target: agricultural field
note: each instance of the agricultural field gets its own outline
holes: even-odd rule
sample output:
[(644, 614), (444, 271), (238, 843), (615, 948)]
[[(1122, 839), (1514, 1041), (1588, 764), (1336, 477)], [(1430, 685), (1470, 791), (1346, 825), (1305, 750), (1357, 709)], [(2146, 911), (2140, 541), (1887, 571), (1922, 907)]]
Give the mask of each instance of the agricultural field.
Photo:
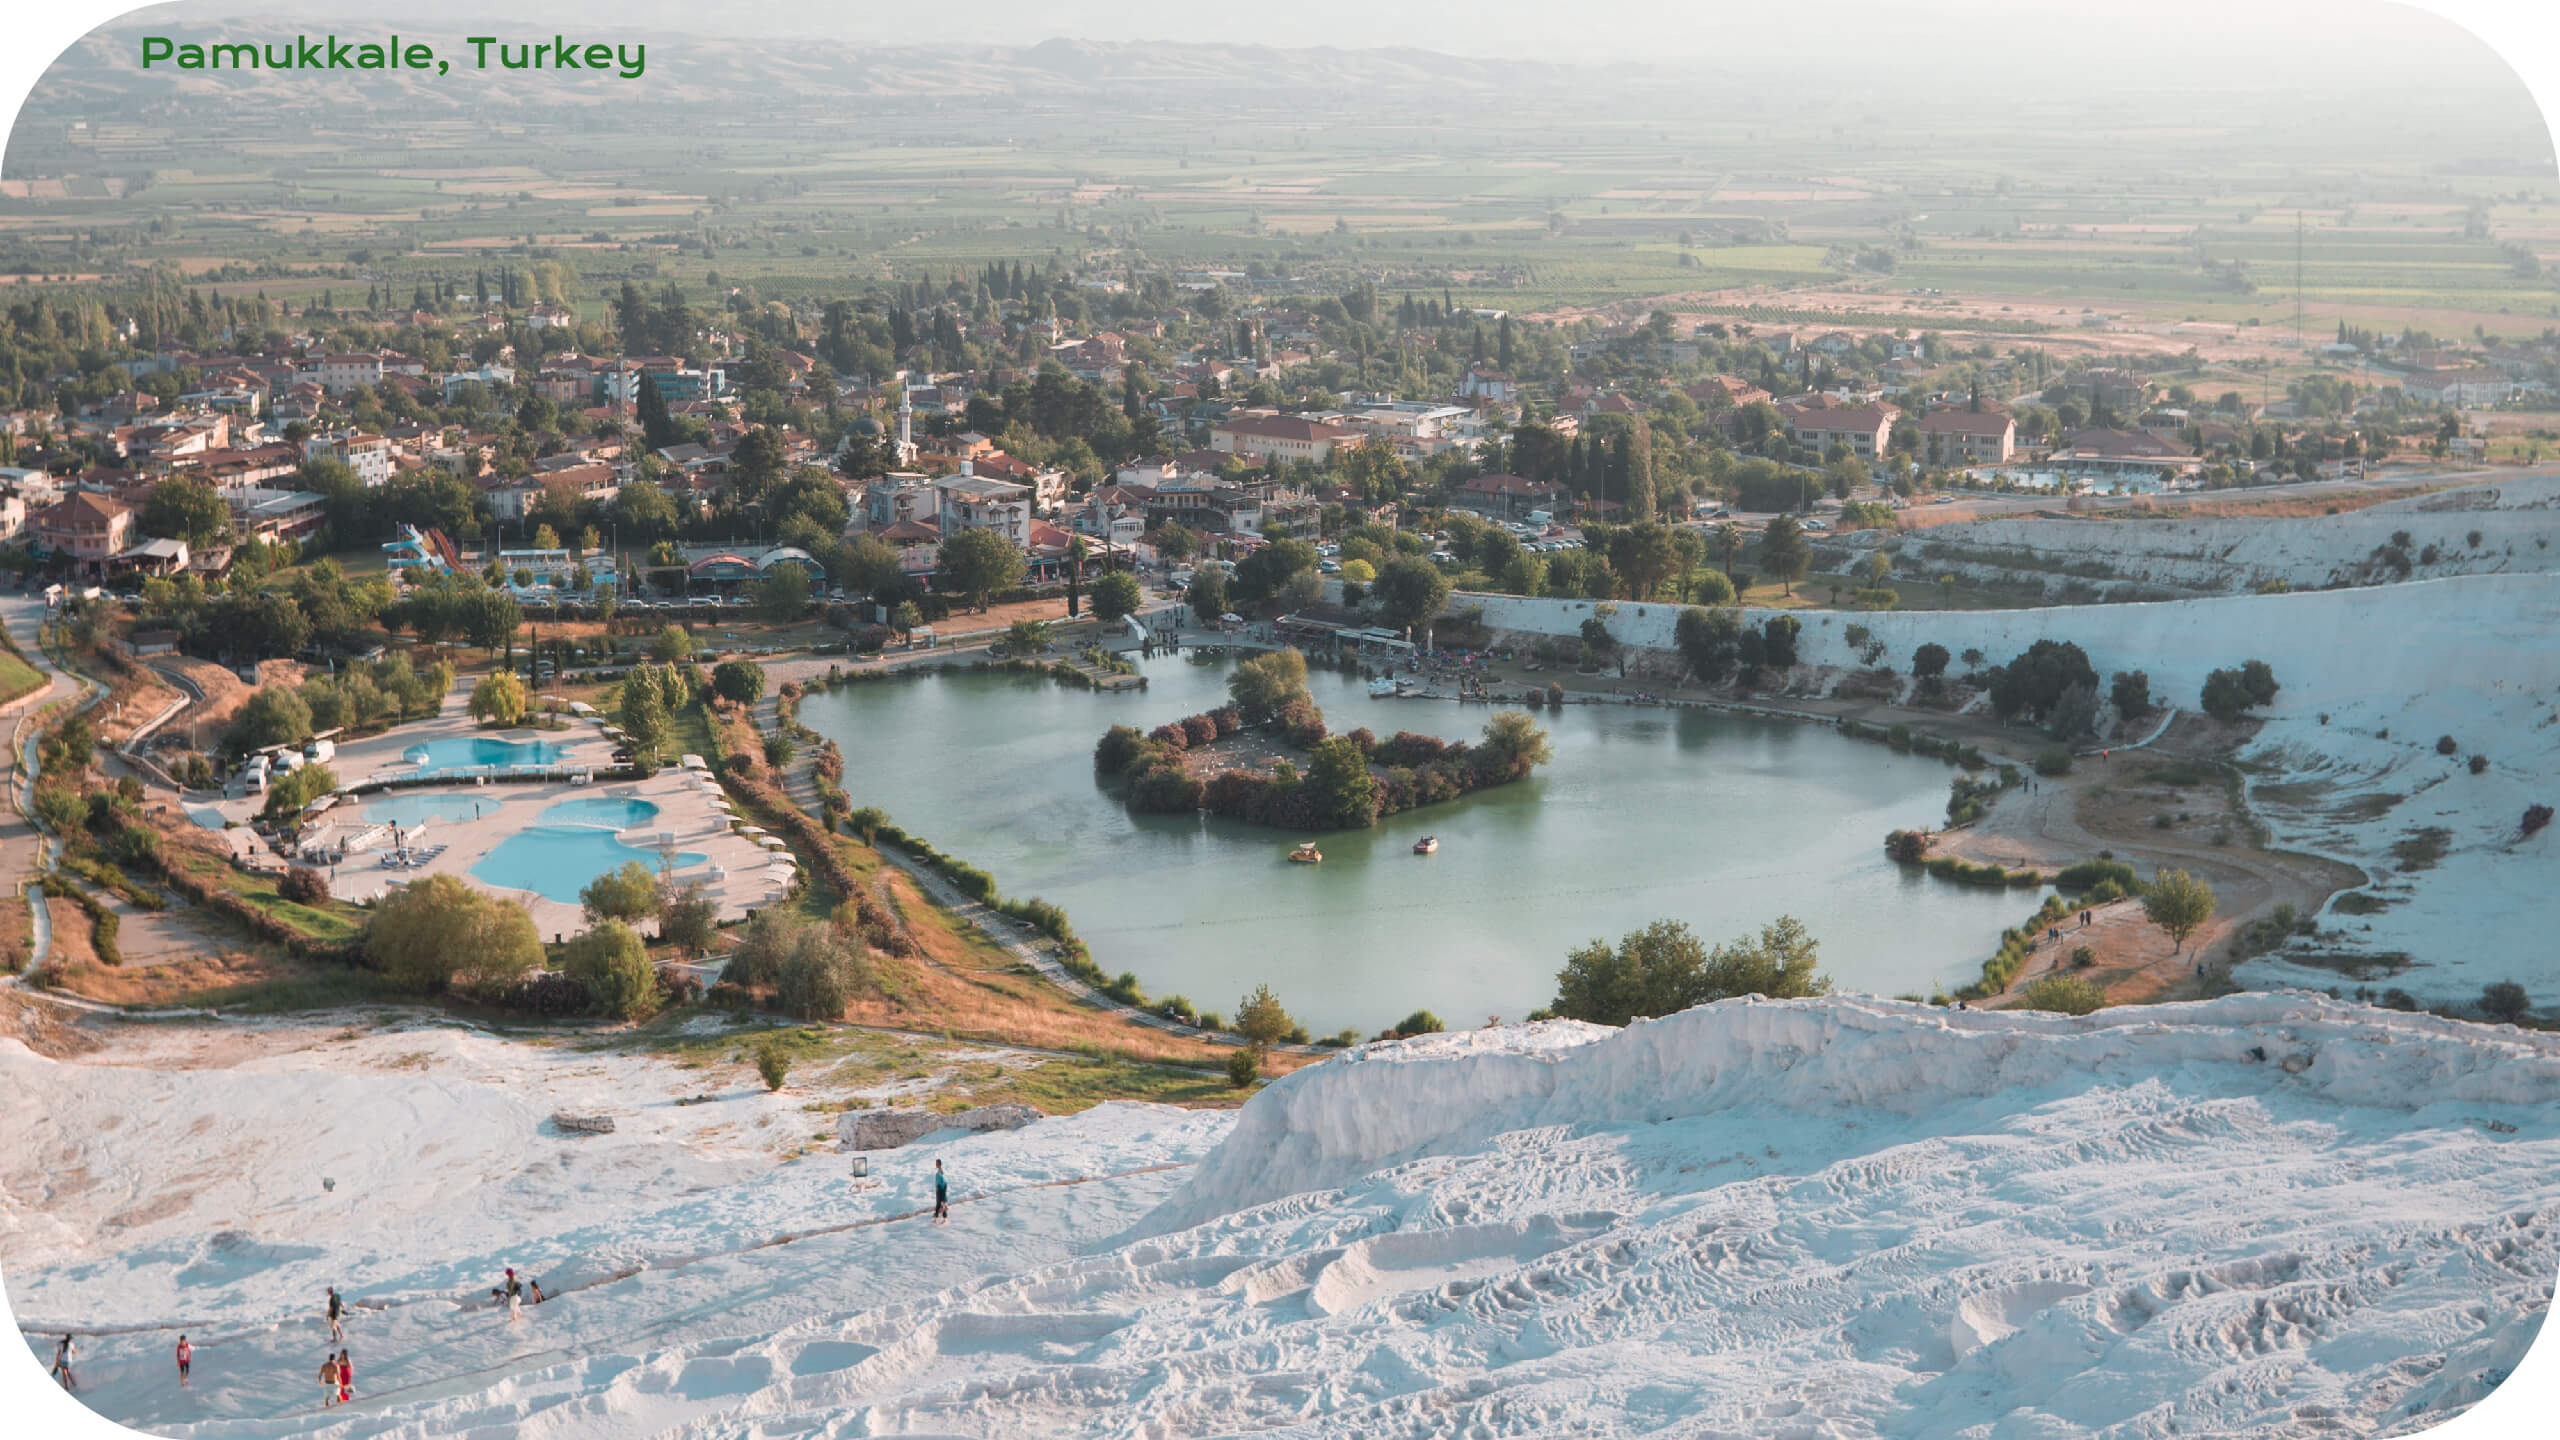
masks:
[(623, 278), (754, 284), (764, 299), (806, 299), (1008, 261), (1239, 270), (1273, 292), (1371, 282), (1538, 317), (1660, 302), (1696, 316), (1824, 315), (2000, 337), (2053, 333), (2062, 348), (2293, 349), (2297, 255), (2305, 325), (2529, 333), (2560, 319), (2560, 202), (2547, 138), (2521, 89), (2306, 117), (2259, 95), (2184, 95), (2181, 124), (2026, 91), (1987, 115), (1955, 95), (1808, 113), (1756, 88), (1701, 87), (1670, 70), (1624, 73), (1391, 52), (1082, 47), (980, 51), (855, 49), (814, 41), (777, 72), (768, 51), (688, 37), (652, 61), (650, 106), (610, 106), (606, 82), (564, 80), (540, 95), (397, 80), (308, 118), (287, 90), (226, 76), (144, 77), (112, 26), (59, 61), (10, 140), (0, 201), (0, 273), (110, 277), (164, 264), (199, 285), (293, 299), (376, 282), (397, 288), (530, 256), (563, 262), (584, 316)]

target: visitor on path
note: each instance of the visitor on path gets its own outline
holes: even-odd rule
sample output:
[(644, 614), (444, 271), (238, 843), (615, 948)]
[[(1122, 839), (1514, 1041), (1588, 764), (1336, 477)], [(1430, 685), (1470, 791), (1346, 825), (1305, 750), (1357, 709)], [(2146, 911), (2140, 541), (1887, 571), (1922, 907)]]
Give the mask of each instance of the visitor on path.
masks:
[(191, 1368), (192, 1348), (185, 1335), (180, 1334), (175, 1349), (175, 1360), (178, 1376), (182, 1389), (188, 1387)]
[(947, 1178), (941, 1160), (937, 1159), (935, 1163), (934, 1185), (935, 1201), (933, 1214), (934, 1224), (947, 1224), (948, 1215)]
[(521, 1307), (524, 1291), (522, 1282), (510, 1266), (505, 1272), (505, 1284), (501, 1290), (507, 1306), (510, 1323), (516, 1323), (520, 1318)]
[(546, 1297), (542, 1288), (539, 1283), (538, 1278), (528, 1277), (530, 1292), (530, 1303), (537, 1305), (544, 1302)]
[(344, 1311), (343, 1301), (332, 1285), (327, 1292), (327, 1314), (332, 1342), (342, 1342), (344, 1338), (342, 1322)]
[(71, 1367), (75, 1349), (74, 1337), (66, 1332), (58, 1343), (50, 1373), (65, 1391), (77, 1390)]
[(2081, 928), (2088, 928), (2091, 923), (2093, 911), (2085, 908), (2080, 914)]
[(336, 1367), (339, 1386), (337, 1396), (337, 1402), (342, 1405), (352, 1403), (352, 1367), (349, 1352), (342, 1348), (336, 1356)]
[(324, 1359), (318, 1373), (318, 1382), (323, 1392), (323, 1409), (335, 1406), (338, 1391), (337, 1362), (334, 1354), (324, 1354)]

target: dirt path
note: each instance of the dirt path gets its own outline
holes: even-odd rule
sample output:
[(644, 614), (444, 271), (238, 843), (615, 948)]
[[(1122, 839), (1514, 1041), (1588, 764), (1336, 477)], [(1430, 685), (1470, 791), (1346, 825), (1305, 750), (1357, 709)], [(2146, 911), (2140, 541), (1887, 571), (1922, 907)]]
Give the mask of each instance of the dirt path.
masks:
[(2138, 903), (2125, 901), (2102, 908), (2085, 935), (2066, 928), (2058, 943), (2043, 945), (2016, 983), (2021, 985), (2066, 964), (2071, 950), (2088, 945), (2097, 963), (2081, 972), (2118, 1003), (2176, 997), (2200, 986), (2199, 960), (2249, 924), (2288, 904), (2300, 915), (2314, 914), (2333, 892), (2365, 882), (2357, 867), (2321, 857), (2262, 849), (2220, 766), (2235, 736), (2207, 719), (2182, 715), (2155, 748), (2080, 760), (2066, 777), (2030, 777), (2026, 787), (2001, 796), (1982, 822), (1942, 838), (1935, 852), (2009, 866), (2053, 868), (2110, 853), (2143, 869), (2184, 868), (2214, 887), (2217, 914), (2182, 947), (2144, 920)]

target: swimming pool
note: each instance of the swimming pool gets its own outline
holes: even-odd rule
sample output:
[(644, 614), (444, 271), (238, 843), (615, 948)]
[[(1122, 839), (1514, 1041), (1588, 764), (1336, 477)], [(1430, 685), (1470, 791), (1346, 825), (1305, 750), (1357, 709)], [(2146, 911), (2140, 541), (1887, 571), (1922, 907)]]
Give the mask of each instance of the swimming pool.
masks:
[(471, 820), (496, 812), (501, 802), (488, 796), (447, 793), (414, 793), (387, 797), (367, 807), (362, 813), (367, 822), (413, 827), (430, 821), (451, 823)]
[(658, 804), (641, 799), (607, 796), (588, 796), (565, 801), (551, 807), (538, 817), (538, 823), (553, 826), (587, 826), (619, 831), (643, 826), (660, 814)]
[[(565, 826), (535, 825), (510, 836), (470, 869), (475, 878), (496, 888), (530, 890), (554, 902), (577, 905), (582, 887), (600, 875), (635, 861), (655, 873), (664, 858), (659, 851), (625, 844), (608, 830), (574, 824)], [(672, 863), (678, 869), (702, 863), (707, 857), (696, 852), (677, 852)]]
[(406, 748), (401, 758), (424, 771), (453, 770), (471, 768), (558, 764), (566, 755), (566, 747), (545, 740), (511, 741), (475, 736), (439, 738)]

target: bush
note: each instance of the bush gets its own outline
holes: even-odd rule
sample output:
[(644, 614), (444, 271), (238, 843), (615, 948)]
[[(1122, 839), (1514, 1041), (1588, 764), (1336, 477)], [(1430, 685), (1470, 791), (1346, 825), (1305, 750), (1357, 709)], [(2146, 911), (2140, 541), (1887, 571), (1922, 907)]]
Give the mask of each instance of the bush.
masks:
[(700, 882), (689, 882), (662, 890), (658, 900), (659, 938), (689, 956), (698, 957), (707, 952), (716, 935), (718, 904), (709, 897)]
[(2070, 952), (2069, 963), (2073, 969), (2086, 969), (2094, 967), (2097, 957), (2093, 948), (2085, 945), (2076, 947)]
[(752, 705), (762, 696), (765, 684), (765, 673), (756, 662), (741, 657), (720, 662), (712, 671), (711, 686), (713, 692), (721, 698), (740, 705)]
[(1134, 728), (1124, 724), (1117, 724), (1110, 727), (1095, 745), (1094, 766), (1097, 774), (1107, 777), (1115, 777), (1125, 773), (1146, 754), (1147, 738)]
[(2073, 758), (2069, 749), (2061, 745), (2048, 745), (2040, 749), (2035, 757), (2034, 766), (2038, 774), (2046, 776), (2057, 776), (2069, 773), (2073, 764)]
[(606, 1015), (626, 1021), (637, 1021), (650, 1013), (658, 1002), (658, 979), (640, 935), (620, 919), (606, 919), (570, 941), (564, 949), (561, 971), (582, 983), (594, 997), (597, 1008)]
[(2528, 838), (2548, 826), (2553, 817), (2554, 811), (2550, 805), (2537, 803), (2529, 806), (2524, 812), (2520, 825), (2520, 836)]
[(1415, 1011), (1394, 1027), (1394, 1033), (1400, 1036), (1412, 1036), (1442, 1032), (1445, 1028), (1439, 1018), (1427, 1008)]
[(2104, 883), (2113, 882), (2118, 895), (2136, 893), (2140, 887), (2136, 871), (2129, 862), (2103, 858), (2082, 861), (2066, 867), (2056, 873), (2052, 881), (2057, 889), (2074, 892), (2088, 891)]
[(831, 925), (807, 925), (795, 935), (791, 949), (780, 962), (775, 986), (777, 1005), (787, 1013), (807, 1020), (838, 1020), (860, 990), (870, 987), (870, 966), (855, 946)]
[(288, 869), (276, 882), (279, 898), (302, 905), (315, 907), (329, 902), (331, 893), (326, 873), (315, 868), (296, 866)]
[(580, 891), (581, 908), (589, 922), (615, 921), (630, 922), (652, 914), (658, 910), (660, 901), (658, 881), (640, 861), (629, 861), (617, 869), (597, 876)]
[(1226, 1075), (1231, 1086), (1240, 1089), (1250, 1087), (1258, 1077), (1262, 1066), (1262, 1048), (1258, 1045), (1247, 1045), (1237, 1049), (1228, 1058), (1225, 1065)]
[(1792, 917), (1781, 916), (1757, 935), (1707, 949), (1685, 923), (1664, 920), (1626, 934), (1615, 949), (1597, 939), (1571, 952), (1557, 977), (1558, 995), (1549, 1008), (1554, 1016), (1622, 1026), (1639, 1016), (1663, 1016), (1718, 999), (1748, 994), (1788, 999), (1830, 993), (1830, 980), (1815, 972), (1819, 951), (1811, 935)]
[(1898, 829), (1888, 833), (1885, 842), (1886, 853), (1895, 862), (1903, 864), (1918, 864), (1924, 860), (1931, 837), (1925, 832)]
[(2104, 996), (2093, 983), (2075, 976), (2049, 975), (2034, 982), (2021, 993), (2020, 1006), (2027, 1009), (2057, 1012), (2074, 1016), (2086, 1015), (2105, 1005)]
[(2484, 755), (2474, 754), (2469, 758), (2468, 767), (2471, 774), (2478, 775), (2485, 773), (2489, 766), (2489, 762)]
[(776, 1038), (768, 1036), (758, 1042), (753, 1053), (756, 1069), (770, 1091), (777, 1091), (783, 1086), (792, 1067), (792, 1058), (787, 1047)]
[(436, 874), (412, 882), (380, 900), (362, 938), (363, 953), (373, 966), (404, 986), (430, 994), (453, 985), (498, 988), (539, 967), (543, 950), (529, 913), (520, 905), (479, 892), (452, 875)]
[(2447, 734), (2440, 737), (2435, 746), (2437, 754), (2450, 757), (2459, 751), (2459, 745), (2454, 736)]
[(2512, 981), (2492, 982), (2484, 987), (2478, 1006), (2483, 1014), (2494, 1020), (2512, 1024), (2522, 1020), (2531, 1008), (2528, 994), (2519, 983)]

